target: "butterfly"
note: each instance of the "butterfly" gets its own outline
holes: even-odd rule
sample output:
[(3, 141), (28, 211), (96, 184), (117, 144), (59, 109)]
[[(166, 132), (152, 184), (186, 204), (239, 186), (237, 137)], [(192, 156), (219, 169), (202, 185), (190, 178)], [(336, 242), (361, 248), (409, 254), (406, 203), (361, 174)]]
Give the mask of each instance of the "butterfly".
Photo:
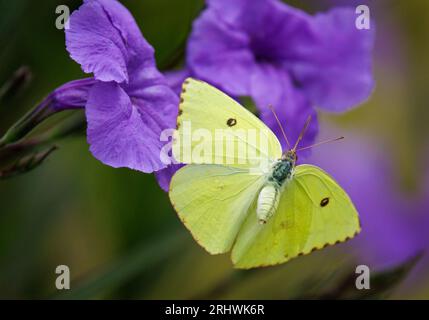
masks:
[[(234, 267), (243, 269), (280, 264), (298, 256), (350, 239), (360, 232), (360, 223), (357, 211), (345, 191), (323, 169), (307, 164), (297, 165), (297, 147), (309, 123), (308, 119), (294, 147), (283, 152), (280, 142), (272, 131), (254, 115), (221, 91), (204, 82), (189, 78), (183, 83), (176, 128), (173, 140), (173, 155), (178, 161), (187, 164), (175, 173), (170, 183), (169, 196), (172, 204), (181, 220), (197, 242), (211, 254), (219, 254), (231, 251), (231, 257)], [(224, 148), (214, 148), (213, 143), (219, 140), (215, 132), (220, 129), (230, 132), (228, 140), (244, 145), (248, 152), (225, 152)], [(212, 151), (203, 162), (194, 160), (190, 155), (195, 149)], [(245, 135), (233, 134), (240, 131), (257, 131), (256, 140)], [(206, 140), (192, 137), (199, 134), (205, 136), (208, 132), (215, 138)], [(184, 146), (188, 140), (188, 151)]]

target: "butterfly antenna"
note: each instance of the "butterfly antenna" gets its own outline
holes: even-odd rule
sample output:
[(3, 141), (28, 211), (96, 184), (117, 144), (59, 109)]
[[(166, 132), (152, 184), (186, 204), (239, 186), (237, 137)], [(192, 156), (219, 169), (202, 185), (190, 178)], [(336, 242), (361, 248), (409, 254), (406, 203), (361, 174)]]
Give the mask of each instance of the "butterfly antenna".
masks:
[(312, 117), (311, 114), (310, 114), (307, 119), (302, 130), (301, 131), (299, 136), (292, 150), (292, 151), (296, 151), (296, 149), (299, 143), (302, 139), (310, 123)]
[(344, 137), (343, 136), (333, 139), (331, 139), (319, 142), (309, 146), (301, 148), (295, 151), (300, 151), (304, 150), (317, 146), (328, 143), (344, 139)]
[(290, 149), (290, 144), (285, 132), (281, 123), (278, 118), (274, 109), (271, 104), (270, 106), (269, 104), (269, 108), (273, 114), (281, 130), (283, 136), (286, 142), (289, 149)]

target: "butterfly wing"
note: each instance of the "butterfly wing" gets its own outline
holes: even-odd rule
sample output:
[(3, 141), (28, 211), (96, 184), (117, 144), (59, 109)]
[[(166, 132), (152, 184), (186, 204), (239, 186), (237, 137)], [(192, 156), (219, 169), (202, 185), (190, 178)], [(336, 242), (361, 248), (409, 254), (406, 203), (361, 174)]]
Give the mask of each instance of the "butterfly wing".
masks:
[[(240, 166), (259, 165), (260, 161), (268, 159), (276, 160), (281, 157), (282, 149), (278, 139), (264, 123), (237, 102), (216, 88), (204, 82), (188, 78), (183, 85), (175, 135), (173, 146), (173, 155), (178, 162), (189, 164), (196, 163), (222, 164), (230, 166)], [(202, 161), (193, 155), (198, 154), (198, 150), (208, 151), (212, 153)], [(226, 148), (232, 144), (235, 148), (232, 152)]]
[[(230, 250), (254, 200), (265, 181), (263, 166), (280, 157), (282, 152), (280, 144), (275, 135), (256, 117), (227, 95), (206, 83), (189, 78), (183, 84), (178, 120), (173, 145), (173, 152), (175, 159), (188, 165), (179, 170), (173, 177), (170, 186), (170, 199), (180, 218), (199, 244), (212, 254), (222, 253)], [(201, 164), (194, 155), (197, 150), (210, 151), (210, 157)], [(233, 149), (228, 148), (232, 143)]]
[(246, 169), (227, 167), (219, 165), (187, 165), (179, 170), (172, 178), (169, 195), (172, 203), (182, 221), (190, 231), (197, 242), (211, 254), (223, 253), (230, 250), (239, 230), (247, 215), (248, 210), (262, 186), (264, 180), (261, 175), (251, 175)]
[(310, 253), (314, 250), (348, 240), (360, 232), (360, 226), (358, 214), (351, 200), (342, 188), (329, 175), (319, 168), (311, 165), (301, 165), (296, 167), (294, 176), (285, 187), (277, 211), (265, 225), (258, 224), (254, 204), (251, 209), (252, 212), (248, 215), (233, 247), (232, 258), (234, 265), (239, 268), (248, 268), (278, 264), (285, 262), (299, 255)]

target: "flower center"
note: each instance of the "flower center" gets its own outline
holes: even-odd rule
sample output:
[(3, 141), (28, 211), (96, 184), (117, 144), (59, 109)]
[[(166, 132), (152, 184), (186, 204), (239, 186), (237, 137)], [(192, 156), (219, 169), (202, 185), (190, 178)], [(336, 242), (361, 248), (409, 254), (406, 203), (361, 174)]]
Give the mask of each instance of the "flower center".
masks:
[(276, 54), (275, 49), (270, 47), (269, 39), (262, 39), (256, 38), (251, 41), (250, 45), (250, 49), (252, 52), (257, 63), (268, 63), (273, 64), (278, 63), (280, 59), (279, 58)]

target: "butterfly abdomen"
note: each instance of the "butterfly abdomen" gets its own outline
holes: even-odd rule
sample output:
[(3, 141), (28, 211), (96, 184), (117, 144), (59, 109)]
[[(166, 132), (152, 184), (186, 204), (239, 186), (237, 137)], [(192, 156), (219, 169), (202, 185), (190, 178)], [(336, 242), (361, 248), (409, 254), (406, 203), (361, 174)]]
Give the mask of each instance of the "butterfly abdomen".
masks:
[(294, 162), (289, 159), (284, 159), (275, 163), (266, 183), (260, 192), (258, 197), (257, 204), (257, 217), (260, 223), (265, 224), (272, 216), (276, 212), (279, 202), (281, 193), (283, 189), (285, 181), (290, 178), (292, 174), (292, 170), (294, 166)]
[(279, 202), (280, 196), (280, 188), (274, 183), (267, 183), (261, 190), (258, 197), (257, 204), (257, 216), (260, 223), (266, 223), (268, 220), (274, 213), (277, 209)]

